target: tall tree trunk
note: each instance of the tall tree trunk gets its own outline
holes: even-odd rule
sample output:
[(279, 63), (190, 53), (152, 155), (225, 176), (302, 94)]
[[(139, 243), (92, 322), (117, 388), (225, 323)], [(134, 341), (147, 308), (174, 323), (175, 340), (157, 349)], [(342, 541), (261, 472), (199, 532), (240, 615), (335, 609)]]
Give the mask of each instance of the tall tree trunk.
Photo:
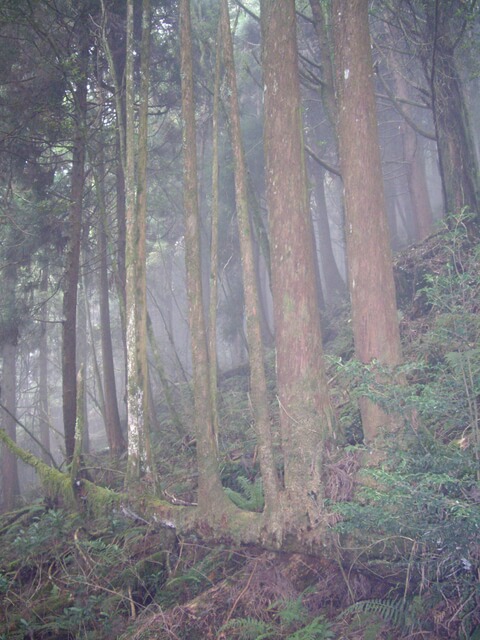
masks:
[(184, 178), (185, 252), (191, 338), (198, 470), (199, 474), (198, 489), (198, 502), (200, 510), (211, 511), (213, 505), (218, 508), (229, 503), (223, 491), (219, 475), (216, 439), (211, 401), (208, 351), (203, 302), (200, 245), (200, 222), (198, 197), (196, 135), (193, 81), (193, 66), (190, 4), (189, 0), (179, 0), (180, 22), (180, 61), (182, 92), (183, 148)]
[(226, 70), (229, 101), (229, 115), (234, 165), (235, 193), (243, 276), (247, 338), (250, 364), (250, 392), (255, 420), (259, 455), (265, 498), (266, 513), (272, 513), (278, 505), (279, 485), (273, 454), (273, 449), (268, 400), (260, 319), (261, 312), (258, 293), (253, 246), (248, 204), (248, 194), (247, 173), (242, 138), (232, 38), (230, 28), (228, 0), (220, 0), (220, 13), (223, 56)]
[[(401, 130), (403, 147), (403, 159), (405, 164), (415, 230), (415, 240), (422, 241), (431, 234), (433, 225), (433, 214), (428, 192), (423, 149), (423, 141), (407, 121), (403, 121)], [(404, 76), (399, 67), (395, 53), (389, 49), (387, 55), (387, 63), (393, 74), (393, 79), (397, 98), (403, 101), (403, 111), (409, 118), (413, 120), (412, 108), (409, 104), (409, 88)], [(393, 27), (390, 27), (390, 34), (395, 33)]]
[(74, 104), (75, 118), (71, 176), (71, 203), (69, 219), (69, 242), (67, 254), (64, 281), (62, 340), (62, 375), (63, 413), (66, 456), (68, 461), (72, 460), (75, 445), (76, 399), (76, 339), (77, 293), (79, 277), (79, 264), (80, 254), (85, 166), (87, 94), (87, 75), (89, 50), (87, 16), (83, 13), (77, 17), (76, 30), (79, 44), (78, 65), (78, 79), (74, 94)]
[(433, 227), (433, 213), (428, 191), (425, 164), (424, 144), (422, 139), (407, 123), (403, 123), (403, 135), (404, 155), (406, 166), (408, 183), (412, 206), (415, 230), (415, 240), (420, 241), (425, 239), (432, 233)]
[(428, 42), (432, 44), (426, 48), (429, 54), (426, 64), (429, 69), (429, 75), (431, 86), (433, 111), (439, 158), (439, 162), (445, 205), (447, 214), (457, 213), (467, 206), (475, 215), (477, 224), (480, 222), (480, 195), (478, 165), (470, 129), (469, 119), (460, 77), (455, 62), (455, 45), (450, 32), (450, 24), (454, 17), (455, 3), (436, 1), (424, 1), (427, 19)]
[[(115, 38), (115, 31), (107, 33), (103, 27), (102, 36), (102, 42), (109, 66), (109, 70), (113, 81), (115, 93), (115, 109), (116, 125), (115, 148), (115, 179), (117, 232), (116, 249), (114, 264), (116, 268), (115, 277), (116, 288), (118, 296), (121, 326), (121, 333), (124, 350), (124, 366), (125, 384), (128, 377), (127, 367), (126, 324), (126, 198), (125, 190), (126, 147), (126, 123), (125, 119), (126, 99), (126, 93), (124, 84), (125, 78), (126, 54), (126, 40), (119, 45)], [(102, 14), (102, 24), (107, 25), (107, 18), (104, 0), (101, 0)]]
[(121, 428), (117, 397), (111, 329), (108, 276), (108, 217), (106, 208), (105, 187), (105, 168), (103, 148), (103, 142), (100, 142), (100, 148), (98, 152), (98, 173), (96, 180), (97, 201), (99, 210), (98, 250), (100, 258), (99, 275), (99, 294), (101, 345), (102, 353), (105, 426), (110, 452), (114, 458), (118, 458), (126, 450), (126, 445)]
[(150, 16), (149, 0), (143, 1), (142, 21), (140, 106), (138, 144), (138, 172), (135, 176), (135, 128), (134, 105), (134, 59), (135, 47), (133, 39), (133, 0), (127, 0), (127, 52), (126, 75), (126, 169), (125, 173), (126, 193), (126, 315), (127, 361), (128, 453), (126, 485), (134, 483), (144, 474), (151, 482), (155, 483), (155, 474), (150, 443), (149, 422), (149, 396), (147, 350), (146, 279), (146, 182), (149, 64)]
[(214, 430), (218, 447), (219, 428), (218, 423), (218, 402), (217, 398), (218, 384), (217, 339), (218, 271), (219, 225), (219, 115), (221, 71), (221, 24), (219, 19), (217, 34), (212, 120), (212, 187), (210, 257), (209, 302), (208, 343), (210, 378), (210, 388)]
[[(384, 364), (395, 366), (401, 362), (401, 352), (391, 254), (378, 137), (368, 19), (368, 0), (333, 0), (332, 10), (335, 45), (335, 59), (338, 107), (338, 127), (341, 167), (344, 185), (346, 237), (349, 287), (352, 304), (352, 319), (356, 354), (361, 362), (368, 363), (375, 359)], [(391, 425), (392, 421), (379, 406), (364, 398), (361, 402), (361, 413), (365, 439), (368, 443), (375, 438), (382, 426)]]
[(312, 13), (314, 29), (318, 40), (320, 52), (321, 91), (322, 103), (329, 121), (334, 130), (334, 140), (337, 152), (338, 143), (336, 130), (337, 118), (337, 109), (335, 96), (334, 79), (334, 73), (332, 61), (332, 49), (323, 8), (320, 0), (310, 0), (310, 6)]
[[(314, 28), (317, 36), (320, 51), (321, 91), (322, 105), (333, 131), (333, 149), (338, 163), (337, 104), (335, 94), (334, 72), (332, 60), (333, 55), (331, 39), (331, 34), (327, 27), (327, 22), (324, 10), (319, 0), (310, 0)], [(314, 190), (317, 209), (317, 221), (319, 234), (321, 264), (326, 286), (325, 296), (326, 300), (333, 300), (345, 294), (346, 286), (341, 276), (335, 259), (333, 255), (324, 187), (324, 170), (317, 167), (314, 171)], [(344, 220), (343, 205), (341, 215)]]
[(322, 168), (314, 167), (312, 174), (315, 204), (315, 213), (313, 216), (314, 227), (316, 222), (318, 232), (316, 235), (318, 238), (321, 267), (325, 282), (325, 297), (327, 302), (331, 302), (337, 300), (346, 294), (346, 286), (338, 268), (336, 260), (334, 255), (330, 230), (325, 192), (324, 176), (325, 172)]
[(321, 496), (322, 457), (326, 439), (333, 435), (332, 413), (325, 374), (314, 261), (313, 229), (307, 198), (305, 161), (303, 145), (294, 0), (261, 0), (262, 60), (264, 83), (264, 137), (267, 205), (269, 214), (272, 282), (276, 347), (277, 383), (284, 464), (285, 492), (284, 512), (293, 510), (296, 522), (308, 511), (311, 521), (316, 519), (321, 505), (308, 496)]
[[(10, 255), (7, 263), (2, 272), (4, 283), (2, 304), (7, 311), (6, 315), (10, 317), (10, 326), (3, 326), (2, 336), (3, 340), (2, 351), (2, 373), (0, 397), (0, 401), (5, 409), (0, 409), (1, 425), (6, 434), (14, 441), (16, 441), (16, 424), (14, 416), (16, 415), (16, 358), (18, 334), (18, 324), (16, 296), (17, 274), (17, 269), (12, 255)], [(3, 444), (2, 449), (2, 466), (3, 508), (10, 511), (14, 506), (16, 499), (20, 494), (18, 471), (16, 456)]]
[[(84, 277), (79, 289), (80, 299), (77, 315), (77, 351), (78, 355), (77, 388), (77, 414), (81, 409), (82, 415), (82, 449), (83, 453), (90, 453), (90, 440), (88, 414), (87, 389), (87, 377), (89, 354), (88, 341), (87, 336), (89, 332), (87, 313), (87, 288), (86, 283), (87, 277)], [(78, 388), (79, 372), (81, 368), (83, 372), (82, 377), (82, 389)], [(78, 427), (78, 414), (75, 421)], [(95, 348), (92, 343), (91, 347), (94, 352)]]
[(255, 269), (257, 280), (257, 286), (260, 314), (260, 321), (262, 340), (265, 349), (272, 349), (274, 346), (274, 341), (273, 318), (270, 312), (269, 301), (271, 297), (270, 278), (270, 266), (267, 262), (258, 239), (253, 234), (252, 239), (255, 262)]
[[(47, 300), (44, 300), (41, 307), (40, 316), (41, 326), (40, 330), (39, 351), (39, 409), (40, 441), (43, 448), (41, 454), (43, 462), (47, 464), (52, 464), (48, 454), (51, 452), (50, 437), (49, 403), (48, 380), (48, 334), (47, 330), (48, 310)], [(45, 265), (42, 272), (41, 289), (42, 293), (46, 293), (48, 289), (48, 267)]]
[(178, 408), (170, 388), (170, 383), (165, 372), (155, 334), (152, 322), (149, 315), (147, 315), (147, 328), (150, 348), (152, 353), (153, 366), (157, 373), (161, 383), (164, 393), (164, 397), (170, 413), (172, 423), (177, 430), (178, 434), (183, 438), (188, 431), (182, 420), (181, 414)]
[[(16, 414), (16, 345), (10, 342), (6, 342), (3, 347), (2, 352), (3, 365), (2, 370), (2, 383), (1, 388), (2, 394), (1, 401), (9, 413), (2, 411), (2, 427), (10, 438), (16, 442), (16, 423), (13, 416)], [(10, 511), (14, 506), (16, 498), (20, 495), (20, 491), (16, 456), (4, 445), (2, 448), (2, 476), (3, 498), (3, 508)]]

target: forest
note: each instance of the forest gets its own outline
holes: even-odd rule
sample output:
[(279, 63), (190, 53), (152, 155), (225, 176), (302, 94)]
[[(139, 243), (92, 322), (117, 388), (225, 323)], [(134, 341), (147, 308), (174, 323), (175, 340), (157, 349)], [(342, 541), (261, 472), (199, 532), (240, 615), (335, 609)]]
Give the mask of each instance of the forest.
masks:
[(151, 640), (311, 640), (480, 639), (480, 9), (476, 0), (1, 0), (0, 11), (0, 640)]

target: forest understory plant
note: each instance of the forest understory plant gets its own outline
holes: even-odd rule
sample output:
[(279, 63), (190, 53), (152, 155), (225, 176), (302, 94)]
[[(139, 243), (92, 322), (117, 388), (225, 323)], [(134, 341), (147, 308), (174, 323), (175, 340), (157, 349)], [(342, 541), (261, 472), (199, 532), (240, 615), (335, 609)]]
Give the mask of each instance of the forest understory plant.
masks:
[[(478, 249), (467, 244), (460, 224), (445, 237), (445, 248), (452, 258), (425, 275), (416, 293), (427, 312), (413, 341), (407, 308), (404, 313), (404, 335), (408, 336), (406, 361), (399, 373), (409, 384), (395, 384), (396, 371), (378, 370), (379, 364), (364, 365), (331, 355), (336, 398), (351, 405), (344, 411), (347, 436), (353, 440), (339, 459), (326, 460), (326, 494), (332, 535), (336, 537), (340, 564), (304, 555), (267, 553), (255, 548), (208, 547), (193, 537), (177, 537), (174, 531), (139, 519), (126, 520), (121, 507), (112, 501), (107, 521), (89, 524), (58, 506), (46, 508), (42, 502), (5, 517), (0, 528), (3, 553), (0, 569), (0, 589), (3, 607), (0, 634), (13, 639), (31, 635), (42, 640), (54, 631), (61, 637), (109, 638), (129, 624), (128, 638), (198, 638), (214, 629), (228, 638), (401, 638), (473, 638), (480, 621), (478, 596), (480, 511), (476, 409), (471, 399), (478, 396), (478, 306), (479, 294)], [(240, 509), (261, 510), (262, 492), (253, 439), (237, 448), (248, 423), (248, 386), (241, 395), (236, 390), (222, 408), (233, 423), (225, 440), (222, 482)], [(405, 417), (401, 440), (384, 439), (386, 455), (380, 466), (357, 471), (365, 449), (357, 440), (355, 395), (367, 393), (385, 409)], [(161, 466), (174, 484), (171, 493), (195, 498), (192, 444), (184, 443), (170, 463), (165, 459)], [(175, 438), (174, 428), (164, 438)], [(339, 343), (345, 356), (343, 337)]]
[[(423, 328), (406, 347), (410, 357), (400, 369), (401, 378), (407, 380), (407, 384), (396, 384), (399, 372), (382, 369), (379, 377), (377, 363), (365, 366), (353, 361), (337, 360), (337, 374), (343, 387), (353, 389), (352, 395), (367, 395), (386, 410), (403, 416), (403, 429), (398, 438), (384, 440), (385, 455), (381, 466), (364, 469), (359, 477), (360, 487), (354, 501), (333, 505), (342, 518), (336, 527), (346, 540), (352, 531), (363, 531), (370, 542), (369, 547), (358, 551), (358, 561), (368, 563), (368, 559), (392, 564), (403, 578), (392, 585), (391, 599), (355, 604), (352, 610), (374, 613), (402, 628), (405, 633), (414, 631), (435, 632), (440, 637), (471, 638), (480, 623), (480, 603), (478, 599), (478, 584), (480, 576), (480, 507), (478, 418), (480, 385), (480, 323), (478, 312), (480, 296), (479, 246), (472, 246), (468, 236), (467, 218), (462, 214), (450, 222), (450, 229), (442, 239), (448, 257), (435, 272), (426, 273), (416, 295), (428, 312), (423, 318)], [(409, 319), (405, 316), (404, 322), (407, 335)], [(379, 550), (388, 548), (387, 556)]]

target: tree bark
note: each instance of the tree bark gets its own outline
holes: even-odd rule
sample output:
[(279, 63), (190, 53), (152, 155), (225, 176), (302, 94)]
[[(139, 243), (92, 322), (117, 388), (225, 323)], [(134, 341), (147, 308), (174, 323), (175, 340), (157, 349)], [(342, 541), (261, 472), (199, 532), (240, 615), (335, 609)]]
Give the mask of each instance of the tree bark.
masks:
[[(403, 158), (406, 168), (406, 173), (412, 209), (413, 220), (415, 228), (415, 241), (422, 241), (431, 234), (433, 225), (433, 214), (428, 192), (423, 149), (423, 141), (406, 120), (403, 120), (402, 127)], [(393, 81), (397, 98), (403, 101), (403, 112), (413, 121), (412, 107), (408, 103), (410, 98), (408, 85), (401, 71), (394, 51), (389, 49), (387, 55), (387, 63), (393, 74)], [(394, 28), (390, 27), (390, 34)]]
[(326, 440), (334, 435), (332, 413), (325, 374), (314, 259), (313, 227), (307, 200), (306, 177), (297, 58), (297, 48), (294, 0), (261, 0), (262, 60), (264, 83), (264, 138), (267, 204), (269, 215), (272, 285), (276, 347), (277, 384), (284, 465), (285, 500), (283, 507), (285, 512), (293, 509), (295, 526), (304, 526), (302, 520), (307, 512), (311, 522), (315, 520), (321, 507), (321, 482), (322, 458)]
[(97, 199), (99, 214), (98, 248), (100, 261), (99, 272), (99, 294), (101, 345), (102, 353), (105, 426), (110, 452), (114, 458), (119, 458), (126, 448), (126, 444), (121, 429), (117, 397), (111, 330), (108, 275), (108, 241), (107, 230), (108, 224), (105, 193), (105, 171), (103, 147), (98, 150), (99, 167), (96, 182)]
[(155, 475), (150, 444), (149, 421), (149, 396), (147, 350), (146, 276), (146, 179), (147, 143), (149, 42), (150, 36), (150, 0), (144, 0), (142, 15), (142, 39), (140, 55), (141, 61), (140, 75), (141, 79), (138, 148), (138, 175), (135, 170), (134, 64), (135, 47), (133, 37), (133, 0), (127, 2), (127, 51), (126, 74), (126, 167), (125, 175), (126, 193), (126, 313), (127, 371), (128, 445), (127, 472), (125, 482), (127, 486), (136, 482), (144, 475), (155, 485)]
[(202, 289), (202, 270), (200, 248), (200, 221), (198, 197), (196, 135), (193, 76), (192, 42), (190, 4), (189, 0), (180, 0), (179, 6), (180, 18), (180, 61), (182, 93), (184, 211), (185, 221), (185, 252), (191, 340), (198, 472), (198, 504), (200, 509), (209, 512), (213, 506), (218, 509), (229, 504), (223, 491), (219, 475), (216, 440), (211, 402), (208, 351)]
[[(90, 451), (90, 439), (88, 413), (87, 384), (87, 376), (89, 356), (88, 339), (89, 328), (88, 325), (87, 292), (88, 288), (86, 282), (88, 277), (85, 273), (79, 288), (80, 300), (77, 311), (77, 359), (78, 363), (77, 378), (77, 396), (76, 423), (78, 427), (78, 416), (80, 409), (82, 413), (82, 452), (88, 454)], [(80, 369), (82, 372), (82, 389), (80, 390), (78, 386)], [(95, 353), (95, 344), (90, 346)]]
[(333, 251), (327, 207), (325, 195), (324, 177), (325, 171), (321, 168), (315, 167), (312, 172), (312, 176), (315, 204), (315, 214), (313, 216), (313, 222), (315, 227), (315, 221), (318, 231), (316, 238), (318, 235), (319, 247), (320, 261), (325, 283), (325, 297), (327, 302), (333, 302), (346, 295), (346, 286), (338, 268), (336, 260)]
[(424, 58), (429, 75), (431, 87), (433, 112), (439, 157), (439, 163), (446, 213), (450, 214), (459, 213), (465, 206), (474, 214), (477, 224), (480, 222), (479, 177), (477, 161), (470, 129), (469, 119), (460, 77), (456, 66), (454, 36), (450, 32), (454, 16), (453, 11), (462, 11), (452, 3), (436, 2), (423, 2), (426, 10), (427, 43), (428, 58)]
[(219, 19), (217, 34), (213, 101), (212, 120), (212, 193), (210, 235), (210, 262), (208, 342), (210, 378), (210, 389), (215, 437), (218, 445), (219, 428), (218, 421), (218, 402), (217, 398), (218, 384), (217, 339), (218, 275), (219, 233), (219, 119), (221, 72), (221, 24)]
[(72, 460), (75, 442), (76, 406), (76, 334), (77, 300), (81, 238), (84, 182), (85, 176), (86, 119), (87, 107), (87, 74), (89, 50), (87, 18), (85, 13), (77, 23), (77, 34), (79, 47), (78, 62), (78, 80), (74, 94), (74, 112), (75, 124), (72, 154), (71, 183), (71, 203), (69, 219), (69, 242), (65, 265), (63, 307), (62, 344), (62, 377), (63, 413), (66, 456), (68, 462)]
[[(2, 392), (1, 403), (8, 409), (9, 413), (2, 411), (2, 426), (6, 434), (15, 442), (16, 440), (16, 423), (12, 416), (16, 415), (16, 345), (10, 342), (6, 342), (3, 347), (2, 352), (3, 365), (2, 370)], [(20, 490), (17, 463), (17, 458), (6, 446), (2, 446), (2, 476), (3, 498), (3, 509), (9, 511), (14, 507), (16, 499), (20, 494)]]
[(279, 485), (274, 459), (268, 400), (267, 385), (264, 364), (264, 356), (260, 320), (261, 312), (258, 291), (248, 203), (248, 193), (247, 172), (241, 132), (240, 113), (237, 88), (233, 47), (228, 6), (228, 0), (221, 0), (220, 7), (221, 32), (223, 43), (222, 49), (226, 72), (228, 89), (230, 130), (234, 163), (235, 198), (242, 265), (247, 337), (250, 367), (250, 393), (254, 415), (265, 500), (266, 513), (272, 513), (278, 505)]
[[(41, 454), (43, 462), (50, 464), (50, 459), (48, 454), (51, 453), (50, 436), (50, 432), (48, 378), (48, 334), (47, 330), (48, 308), (46, 299), (42, 304), (40, 315), (41, 326), (40, 330), (39, 353), (39, 413), (40, 435), (40, 441), (43, 447)], [(48, 267), (45, 265), (42, 272), (41, 291), (46, 294), (48, 289)]]
[[(334, 0), (332, 5), (335, 48), (336, 84), (338, 107), (338, 127), (341, 168), (344, 183), (346, 238), (349, 286), (352, 305), (352, 320), (356, 354), (361, 362), (366, 363), (376, 360), (386, 365), (395, 366), (401, 362), (401, 352), (391, 254), (378, 137), (368, 19), (368, 0)], [(360, 401), (364, 437), (367, 442), (373, 441), (382, 426), (392, 426), (392, 420), (379, 406), (365, 398)]]

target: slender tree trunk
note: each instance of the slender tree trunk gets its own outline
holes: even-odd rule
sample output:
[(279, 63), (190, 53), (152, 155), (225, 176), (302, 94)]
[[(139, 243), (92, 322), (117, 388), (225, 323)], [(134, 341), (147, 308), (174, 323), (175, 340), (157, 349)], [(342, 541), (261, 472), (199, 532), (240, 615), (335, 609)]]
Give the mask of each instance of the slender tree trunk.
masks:
[(66, 455), (68, 462), (72, 459), (75, 443), (76, 403), (76, 339), (77, 293), (79, 278), (79, 266), (81, 237), (84, 181), (85, 177), (85, 148), (87, 96), (88, 38), (86, 14), (83, 20), (79, 19), (77, 24), (79, 45), (78, 64), (78, 82), (74, 93), (75, 115), (75, 126), (72, 155), (71, 184), (71, 203), (69, 219), (69, 242), (67, 254), (64, 281), (62, 340), (62, 375), (63, 413)]
[(116, 271), (115, 276), (115, 281), (119, 307), (121, 330), (121, 338), (123, 347), (124, 391), (119, 396), (122, 400), (124, 411), (126, 408), (126, 403), (127, 393), (126, 389), (128, 376), (127, 367), (126, 318), (126, 204), (125, 181), (124, 162), (122, 161), (121, 152), (120, 137), (124, 135), (124, 129), (117, 131), (116, 150), (116, 167), (115, 174), (116, 196), (116, 216), (117, 228), (115, 262)]
[(218, 407), (217, 394), (218, 386), (217, 343), (217, 317), (218, 295), (218, 251), (219, 229), (219, 116), (221, 69), (221, 30), (219, 20), (217, 34), (212, 122), (212, 193), (211, 216), (210, 265), (209, 297), (208, 347), (210, 372), (211, 398), (215, 436), (218, 444), (219, 427), (218, 422)]
[(257, 287), (259, 303), (260, 317), (259, 315), (261, 329), (262, 341), (265, 349), (272, 349), (274, 346), (273, 318), (271, 316), (268, 299), (269, 295), (271, 298), (270, 277), (270, 270), (260, 244), (254, 234), (252, 238), (255, 262), (255, 269), (257, 280)]
[(127, 0), (127, 52), (126, 75), (126, 169), (125, 173), (126, 193), (126, 313), (127, 359), (128, 455), (126, 485), (134, 483), (144, 474), (155, 485), (155, 474), (150, 443), (149, 422), (149, 397), (147, 350), (146, 281), (146, 195), (147, 130), (148, 110), (150, 6), (149, 0), (144, 0), (142, 15), (142, 33), (140, 78), (141, 76), (138, 153), (138, 175), (135, 174), (135, 136), (133, 63), (134, 59), (133, 22), (133, 0)]
[[(78, 306), (77, 319), (77, 341), (78, 363), (78, 370), (82, 369), (83, 373), (83, 385), (81, 391), (77, 386), (77, 415), (81, 404), (82, 418), (82, 450), (85, 454), (90, 452), (90, 440), (88, 414), (87, 389), (87, 377), (89, 354), (87, 334), (89, 333), (87, 313), (87, 288), (86, 283), (87, 277), (84, 277), (80, 289), (79, 287), (80, 301)], [(95, 345), (91, 344), (92, 351), (95, 351)], [(79, 375), (77, 370), (77, 384), (78, 386)], [(76, 423), (78, 424), (78, 414)]]
[[(314, 28), (318, 40), (320, 52), (321, 89), (322, 105), (333, 131), (333, 144), (334, 154), (338, 161), (337, 104), (336, 102), (332, 44), (331, 39), (331, 32), (327, 27), (327, 20), (320, 0), (310, 0)], [(322, 270), (325, 279), (326, 287), (325, 296), (327, 300), (333, 300), (345, 294), (346, 286), (341, 276), (335, 259), (333, 255), (324, 187), (324, 170), (318, 167), (314, 172), (314, 179), (315, 199), (317, 207), (317, 217), (320, 245), (320, 255)], [(344, 212), (342, 207), (341, 215), (344, 220)]]
[(434, 121), (439, 155), (439, 164), (446, 210), (447, 214), (457, 213), (466, 207), (475, 214), (477, 225), (480, 221), (480, 195), (478, 166), (471, 134), (468, 114), (460, 78), (457, 68), (454, 55), (455, 46), (449, 33), (452, 17), (452, 3), (436, 2), (424, 2), (427, 18), (428, 38), (432, 45), (426, 48), (430, 55), (426, 63), (430, 68), (430, 78)]
[[(321, 482), (322, 459), (326, 439), (333, 435), (332, 413), (325, 374), (315, 273), (312, 219), (308, 208), (299, 83), (294, 0), (261, 0), (262, 58), (265, 91), (264, 96), (264, 143), (266, 167), (266, 190), (270, 229), (271, 267), (276, 347), (277, 382), (284, 463), (286, 498), (283, 511), (293, 510), (295, 521), (301, 520), (303, 514), (308, 513), (311, 522), (315, 521), (321, 508)], [(311, 496), (320, 498), (317, 504)]]
[[(0, 389), (0, 401), (4, 408), (0, 408), (0, 424), (4, 432), (15, 442), (16, 438), (16, 424), (15, 419), (17, 408), (16, 400), (17, 386), (16, 361), (17, 345), (19, 334), (19, 322), (16, 292), (18, 277), (16, 259), (13, 248), (16, 244), (15, 239), (16, 233), (12, 230), (8, 244), (10, 248), (6, 250), (6, 262), (2, 269), (3, 286), (2, 290), (3, 294), (1, 302), (3, 308), (2, 337), (1, 351), (2, 361), (2, 375)], [(20, 493), (17, 459), (8, 447), (3, 446), (1, 454), (2, 468), (3, 508), (8, 511), (13, 508), (16, 500)], [(3, 202), (5, 209), (9, 207), (8, 201)]]
[(325, 296), (328, 303), (336, 300), (346, 294), (346, 286), (344, 281), (340, 274), (333, 251), (327, 207), (325, 195), (324, 178), (324, 170), (316, 166), (312, 174), (316, 213), (313, 217), (314, 227), (316, 222), (318, 232), (317, 235), (319, 243), (319, 251), (322, 270), (325, 282)]
[(108, 241), (107, 230), (108, 224), (105, 193), (105, 173), (103, 147), (98, 152), (99, 171), (96, 181), (97, 199), (99, 211), (99, 217), (98, 248), (100, 256), (99, 281), (99, 296), (101, 341), (103, 370), (104, 410), (105, 426), (110, 452), (116, 459), (125, 451), (126, 445), (121, 429), (117, 398), (111, 329), (108, 276)]
[(338, 143), (336, 130), (337, 118), (337, 109), (335, 96), (334, 79), (334, 73), (332, 61), (332, 49), (323, 8), (320, 0), (310, 0), (310, 6), (312, 13), (314, 29), (318, 40), (320, 51), (320, 70), (322, 82), (321, 87), (321, 91), (322, 103), (330, 123), (334, 130), (334, 138), (335, 146), (338, 147)]
[(412, 129), (406, 122), (403, 126), (403, 133), (404, 155), (407, 168), (407, 178), (412, 205), (415, 230), (415, 240), (420, 241), (425, 239), (432, 233), (433, 227), (433, 214), (428, 191), (426, 175), (424, 149), (423, 140)]
[[(39, 346), (39, 413), (40, 435), (40, 441), (43, 447), (41, 454), (43, 462), (47, 464), (52, 464), (48, 455), (51, 451), (50, 438), (50, 434), (48, 377), (48, 334), (47, 330), (48, 306), (46, 300), (42, 304), (40, 315), (41, 327)], [(42, 292), (46, 294), (48, 287), (48, 266), (43, 266), (42, 279), (40, 288)]]
[(180, 20), (180, 62), (182, 87), (183, 153), (184, 175), (185, 253), (186, 257), (187, 285), (190, 312), (189, 316), (191, 337), (197, 453), (199, 478), (198, 485), (198, 502), (200, 510), (211, 511), (213, 504), (217, 509), (228, 503), (221, 485), (218, 468), (216, 439), (211, 402), (208, 350), (203, 303), (200, 245), (200, 221), (198, 199), (196, 135), (193, 81), (193, 67), (190, 4), (189, 0), (179, 0)]
[(97, 356), (97, 346), (95, 342), (95, 332), (92, 321), (92, 316), (89, 303), (88, 303), (88, 292), (90, 292), (90, 288), (88, 284), (88, 279), (84, 273), (83, 282), (84, 289), (87, 293), (87, 296), (84, 296), (84, 307), (87, 325), (87, 334), (89, 337), (91, 348), (93, 373), (96, 384), (96, 395), (95, 400), (98, 405), (105, 422), (105, 402), (102, 378), (100, 371), (99, 359)]
[(247, 336), (250, 366), (250, 392), (254, 414), (259, 456), (265, 497), (265, 505), (267, 513), (272, 513), (278, 505), (279, 484), (275, 466), (271, 431), (260, 319), (261, 312), (257, 286), (257, 279), (248, 206), (248, 196), (247, 173), (241, 131), (240, 115), (228, 4), (228, 0), (220, 0), (221, 32), (223, 43), (222, 47), (228, 85), (230, 129), (234, 162), (235, 194), (242, 264)]
[[(2, 352), (3, 365), (2, 369), (1, 402), (5, 406), (9, 413), (2, 411), (2, 427), (9, 437), (16, 442), (16, 424), (13, 417), (16, 413), (16, 345), (8, 341), (3, 347)], [(20, 495), (20, 491), (16, 456), (4, 445), (2, 448), (2, 470), (3, 506), (4, 510), (10, 510), (14, 507), (16, 499)]]
[(149, 315), (147, 315), (147, 328), (150, 348), (152, 353), (153, 365), (159, 377), (164, 393), (165, 400), (169, 410), (172, 422), (178, 433), (183, 438), (187, 433), (187, 429), (183, 423), (181, 415), (178, 409), (174, 398), (171, 391), (169, 381), (165, 372), (162, 362), (159, 349), (153, 328), (152, 322)]
[[(126, 276), (126, 207), (125, 178), (123, 165), (120, 154), (120, 145), (117, 139), (117, 157), (115, 179), (116, 177), (116, 202), (117, 236), (116, 267), (116, 282), (120, 308), (120, 312), (124, 339), (126, 334), (125, 325)], [(123, 136), (123, 132), (119, 132), (117, 137)]]
[[(408, 122), (404, 120), (401, 126), (403, 149), (403, 158), (405, 165), (412, 210), (413, 220), (415, 228), (415, 241), (421, 241), (430, 235), (433, 225), (433, 214), (428, 192), (422, 139), (417, 134)], [(410, 98), (408, 85), (399, 67), (396, 55), (393, 50), (388, 50), (387, 57), (387, 63), (393, 74), (396, 98), (403, 101), (403, 110), (409, 118), (413, 120), (412, 109), (408, 103)], [(389, 34), (394, 37), (397, 31), (393, 27), (389, 27)]]
[[(126, 147), (126, 128), (125, 113), (126, 103), (124, 86), (126, 58), (126, 40), (124, 45), (118, 46), (113, 34), (102, 31), (102, 40), (115, 90), (115, 109), (116, 125), (115, 148), (115, 178), (116, 200), (116, 215), (117, 227), (116, 254), (114, 263), (116, 288), (118, 296), (121, 327), (121, 333), (124, 350), (124, 374), (126, 383), (128, 376), (127, 368), (126, 323), (126, 196), (125, 190)], [(101, 0), (103, 25), (107, 23), (104, 0)]]
[[(391, 254), (378, 137), (368, 19), (368, 0), (333, 0), (333, 12), (338, 110), (339, 115), (338, 126), (341, 165), (344, 187), (346, 218), (346, 237), (349, 287), (352, 304), (352, 319), (356, 353), (361, 362), (368, 363), (375, 359), (384, 364), (394, 366), (401, 362), (401, 352)], [(392, 425), (392, 420), (378, 406), (366, 399), (361, 400), (361, 413), (365, 439), (368, 443), (376, 437), (381, 427)]]

